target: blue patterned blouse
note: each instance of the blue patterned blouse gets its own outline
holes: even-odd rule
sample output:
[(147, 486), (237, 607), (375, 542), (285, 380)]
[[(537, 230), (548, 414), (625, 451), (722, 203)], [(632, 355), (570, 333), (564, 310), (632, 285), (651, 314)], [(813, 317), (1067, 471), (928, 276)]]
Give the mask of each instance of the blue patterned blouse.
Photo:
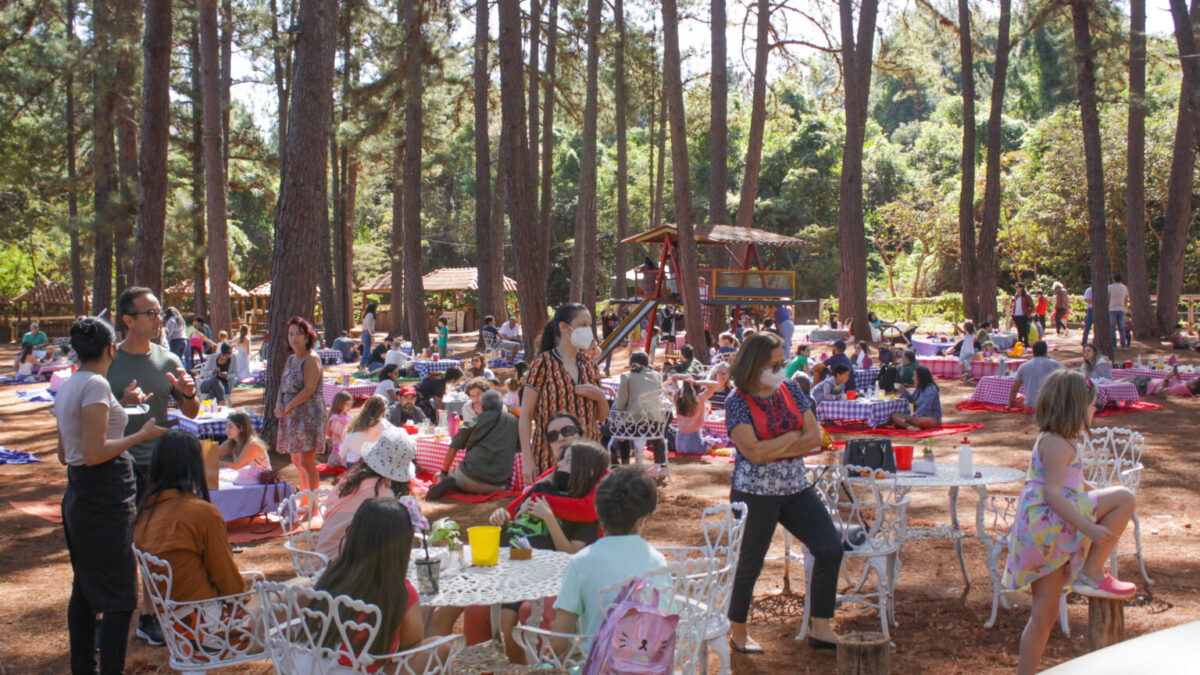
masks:
[[(732, 481), (732, 489), (751, 494), (769, 496), (781, 496), (799, 493), (808, 487), (803, 457), (781, 459), (763, 463), (753, 463), (740, 452), (736, 452)], [(784, 399), (784, 395), (778, 390), (768, 398), (750, 397), (765, 414), (767, 430), (766, 436), (756, 427), (755, 432), (759, 440), (775, 438), (789, 431), (803, 429), (803, 418), (797, 419)], [(727, 432), (739, 424), (748, 424), (754, 427), (754, 421), (744, 392), (736, 390), (727, 397), (725, 403)], [(812, 406), (797, 383), (787, 379), (784, 385), (790, 392), (801, 415)]]

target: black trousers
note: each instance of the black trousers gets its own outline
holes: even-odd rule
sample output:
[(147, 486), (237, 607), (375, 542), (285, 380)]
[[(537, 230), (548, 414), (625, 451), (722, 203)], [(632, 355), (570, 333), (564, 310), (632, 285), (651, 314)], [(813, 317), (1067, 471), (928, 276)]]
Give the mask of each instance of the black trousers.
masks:
[(732, 490), (730, 500), (746, 503), (747, 511), (742, 547), (738, 565), (734, 577), (728, 616), (731, 622), (745, 623), (753, 596), (754, 587), (760, 574), (777, 525), (782, 524), (787, 531), (807, 546), (815, 558), (811, 586), (805, 591), (811, 595), (812, 616), (816, 618), (833, 618), (838, 577), (843, 554), (842, 541), (825, 507), (813, 489), (810, 487), (798, 493), (782, 496), (763, 496)]
[(1013, 318), (1018, 334), (1018, 338), (1025, 346), (1029, 347), (1028, 336), (1028, 332), (1030, 324), (1030, 318), (1027, 316), (1014, 316)]
[(94, 651), (94, 643), (97, 621), (99, 624), (99, 671), (100, 675), (123, 674), (132, 615), (133, 611), (104, 612), (98, 622), (96, 612), (89, 603), (77, 577), (73, 584), (67, 612), (70, 650), (70, 665), (72, 675), (91, 675), (97, 672)]
[[(634, 449), (631, 441), (617, 441), (613, 443), (611, 450), (611, 464), (615, 466), (619, 464), (629, 464)], [(664, 441), (655, 439), (647, 441), (647, 446), (653, 453), (655, 464), (665, 464), (667, 461), (667, 447)]]

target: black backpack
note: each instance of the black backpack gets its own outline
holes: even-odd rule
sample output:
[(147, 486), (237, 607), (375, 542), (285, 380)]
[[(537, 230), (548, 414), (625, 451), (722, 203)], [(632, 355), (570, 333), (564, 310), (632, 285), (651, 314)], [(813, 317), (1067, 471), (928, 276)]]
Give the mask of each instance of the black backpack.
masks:
[(878, 386), (882, 391), (889, 392), (893, 390), (898, 379), (898, 369), (893, 364), (887, 364), (880, 368), (877, 382)]

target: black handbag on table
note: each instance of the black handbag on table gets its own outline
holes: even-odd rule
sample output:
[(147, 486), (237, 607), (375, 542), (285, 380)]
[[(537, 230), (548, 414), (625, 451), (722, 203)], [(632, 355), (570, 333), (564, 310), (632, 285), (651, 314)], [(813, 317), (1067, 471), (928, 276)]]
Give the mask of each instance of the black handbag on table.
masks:
[(842, 462), (844, 466), (855, 466), (881, 470), (891, 473), (896, 471), (895, 457), (891, 440), (884, 438), (868, 438), (847, 440)]

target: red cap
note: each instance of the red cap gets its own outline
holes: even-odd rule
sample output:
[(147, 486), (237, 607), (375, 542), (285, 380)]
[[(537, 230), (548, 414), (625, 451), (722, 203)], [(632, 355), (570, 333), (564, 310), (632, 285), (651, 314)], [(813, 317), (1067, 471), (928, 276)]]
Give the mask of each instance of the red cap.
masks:
[(399, 392), (399, 396), (407, 396), (409, 395), (416, 396), (418, 392), (413, 386), (406, 386), (401, 388)]

